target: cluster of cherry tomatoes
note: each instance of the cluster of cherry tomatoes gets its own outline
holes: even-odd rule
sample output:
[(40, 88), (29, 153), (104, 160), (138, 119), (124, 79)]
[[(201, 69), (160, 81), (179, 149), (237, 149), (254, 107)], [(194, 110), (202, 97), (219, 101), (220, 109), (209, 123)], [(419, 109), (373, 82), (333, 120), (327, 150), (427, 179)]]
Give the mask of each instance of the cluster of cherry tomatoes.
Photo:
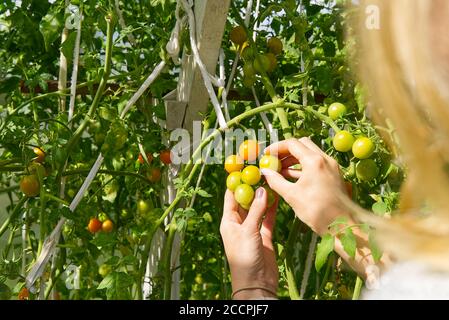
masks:
[(101, 213), (98, 218), (94, 217), (90, 219), (88, 224), (87, 229), (93, 234), (97, 233), (101, 231), (108, 233), (112, 232), (114, 228), (114, 224), (105, 214)]
[[(247, 210), (249, 209), (253, 201), (255, 195), (254, 188), (258, 186), (261, 181), (261, 169), (270, 169), (277, 172), (280, 172), (282, 167), (281, 161), (276, 157), (272, 155), (263, 155), (259, 160), (259, 166), (251, 165), (245, 165), (245, 162), (255, 162), (259, 157), (259, 144), (257, 140), (245, 140), (239, 147), (238, 155), (231, 155), (226, 158), (225, 163), (225, 169), (229, 174), (226, 181), (227, 188), (234, 193), (235, 200), (238, 202), (241, 207)], [(267, 191), (268, 195), (268, 207), (272, 206), (275, 200), (275, 196), (273, 191), (268, 186), (264, 185), (264, 187)]]
[[(370, 181), (376, 178), (379, 173), (379, 169), (375, 161), (371, 157), (374, 153), (376, 148), (374, 143), (370, 138), (363, 136), (355, 138), (352, 133), (346, 130), (341, 130), (334, 135), (333, 142), (334, 149), (340, 152), (348, 152), (352, 151), (352, 154), (359, 160), (356, 166), (356, 174), (359, 179), (363, 181)], [(345, 115), (347, 111), (346, 105), (339, 103), (334, 103), (328, 107), (328, 114), (331, 119), (335, 120)]]
[(254, 45), (249, 43), (245, 28), (241, 26), (237, 26), (231, 30), (230, 35), (231, 40), (239, 49), (244, 62), (243, 69), (243, 83), (245, 87), (250, 88), (255, 84), (257, 74), (263, 75), (265, 73), (271, 73), (277, 68), (277, 56), (281, 54), (283, 50), (283, 45), (281, 39), (274, 37), (267, 40), (267, 52), (261, 54)]
[(34, 147), (33, 150), (36, 156), (31, 162), (27, 169), (29, 174), (22, 177), (19, 184), (20, 189), (24, 194), (25, 196), (29, 197), (33, 197), (37, 196), (40, 192), (40, 187), (39, 176), (42, 178), (47, 176), (47, 171), (43, 164), (45, 162), (46, 154), (42, 149), (38, 147)]
[[(137, 160), (140, 165), (144, 165), (146, 163), (149, 167), (146, 171), (146, 176), (150, 182), (155, 183), (159, 182), (161, 179), (161, 171), (159, 167), (152, 166), (152, 163), (154, 159), (154, 157), (152, 153), (146, 153), (147, 159), (144, 159), (144, 158), (141, 153), (139, 153), (138, 158), (138, 160)], [(172, 155), (171, 151), (167, 149), (168, 150), (162, 150), (159, 155), (159, 158), (162, 164), (167, 165), (171, 164), (172, 162)]]

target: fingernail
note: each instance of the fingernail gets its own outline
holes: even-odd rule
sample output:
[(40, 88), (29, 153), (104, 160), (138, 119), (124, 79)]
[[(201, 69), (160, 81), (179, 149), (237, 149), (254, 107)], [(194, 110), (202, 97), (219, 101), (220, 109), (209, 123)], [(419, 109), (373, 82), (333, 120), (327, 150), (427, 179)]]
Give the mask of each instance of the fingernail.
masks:
[(256, 192), (256, 198), (262, 198), (264, 194), (265, 190), (263, 187), (261, 187), (257, 189)]

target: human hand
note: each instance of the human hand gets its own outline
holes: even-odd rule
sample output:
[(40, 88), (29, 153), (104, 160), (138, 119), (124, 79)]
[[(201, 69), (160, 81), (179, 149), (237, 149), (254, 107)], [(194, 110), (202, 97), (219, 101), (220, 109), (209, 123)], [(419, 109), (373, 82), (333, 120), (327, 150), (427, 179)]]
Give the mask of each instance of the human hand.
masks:
[[(238, 292), (234, 295), (234, 299), (248, 299), (253, 298), (276, 297), (270, 292), (277, 293), (279, 275), (272, 241), (278, 198), (271, 208), (267, 208), (267, 192), (262, 186), (256, 190), (256, 196), (248, 212), (241, 208), (236, 201), (233, 194), (230, 190), (226, 191), (224, 202), (224, 209), (220, 229), (231, 273), (233, 293), (240, 289), (257, 287), (258, 289), (245, 290)], [(259, 289), (265, 288), (269, 290)]]
[[(340, 174), (338, 163), (332, 158), (326, 154), (308, 138), (303, 138), (299, 139), (291, 139), (272, 144), (265, 149), (265, 153), (276, 155), (282, 160), (282, 169), (281, 174), (267, 169), (263, 169), (262, 173), (270, 187), (282, 197), (293, 209), (297, 217), (309, 226), (312, 230), (321, 235), (327, 232), (329, 225), (338, 217), (345, 214), (344, 206), (339, 195), (346, 194), (344, 183)], [(289, 168), (297, 163), (301, 164), (301, 170)], [(297, 182), (291, 182), (286, 179), (292, 179)]]

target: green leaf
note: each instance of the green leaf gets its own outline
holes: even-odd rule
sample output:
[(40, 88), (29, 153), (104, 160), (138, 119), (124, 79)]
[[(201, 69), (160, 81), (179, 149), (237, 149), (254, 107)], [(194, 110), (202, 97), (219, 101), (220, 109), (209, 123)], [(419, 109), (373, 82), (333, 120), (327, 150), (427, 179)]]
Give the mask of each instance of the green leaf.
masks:
[(202, 189), (200, 189), (196, 191), (197, 194), (202, 197), (208, 198), (212, 197), (212, 195), (208, 193), (204, 190)]
[(341, 237), (341, 241), (344, 249), (347, 254), (351, 257), (354, 258), (355, 256), (357, 245), (356, 239), (353, 232), (351, 228), (347, 228), (344, 233)]
[(375, 240), (373, 231), (372, 233), (371, 231), (369, 234), (369, 245), (372, 255), (373, 258), (375, 262), (378, 262), (381, 258), (383, 254), (381, 250), (378, 246)]
[(120, 262), (124, 265), (134, 265), (139, 261), (136, 256), (130, 255), (123, 257), (122, 261)]
[(76, 39), (76, 30), (75, 32), (71, 32), (67, 38), (62, 44), (61, 46), (61, 50), (65, 57), (70, 61), (73, 59), (73, 56)]
[(117, 241), (112, 235), (111, 233), (98, 233), (98, 235), (92, 240), (91, 241), (92, 244), (99, 248), (112, 247)]
[(326, 262), (330, 253), (333, 252), (334, 248), (334, 241), (335, 241), (334, 237), (330, 234), (325, 234), (322, 238), (320, 242), (317, 246), (316, 256), (315, 261), (315, 267), (318, 272), (323, 266)]
[(111, 288), (114, 284), (115, 280), (115, 273), (111, 273), (105, 277), (101, 282), (97, 288), (98, 290)]
[(59, 38), (60, 32), (61, 22), (57, 15), (52, 14), (54, 13), (49, 13), (43, 17), (39, 27), (41, 33), (44, 39), (45, 47), (46, 51), (49, 51), (51, 46), (55, 40)]
[(129, 289), (132, 285), (134, 280), (133, 277), (126, 273), (122, 272), (113, 272), (104, 278), (97, 288), (99, 290), (106, 289), (106, 295), (109, 300), (124, 299), (130, 299), (130, 293)]
[(387, 211), (388, 213), (388, 208), (386, 204), (384, 202), (380, 201), (373, 204), (372, 208), (373, 212), (377, 215), (383, 216)]

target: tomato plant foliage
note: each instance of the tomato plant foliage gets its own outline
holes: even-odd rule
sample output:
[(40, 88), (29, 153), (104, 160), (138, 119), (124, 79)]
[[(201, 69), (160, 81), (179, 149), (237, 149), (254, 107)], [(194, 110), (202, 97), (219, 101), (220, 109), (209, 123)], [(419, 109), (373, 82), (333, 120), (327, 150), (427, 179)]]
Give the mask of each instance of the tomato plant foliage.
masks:
[[(176, 22), (176, 0), (131, 1), (94, 0), (72, 1), (69, 7), (62, 1), (25, 0), (21, 1), (4, 0), (0, 5), (0, 163), (0, 282), (3, 298), (17, 298), (24, 287), (24, 280), (42, 250), (44, 242), (62, 217), (66, 218), (56, 254), (34, 286), (46, 290), (42, 296), (48, 299), (58, 294), (62, 299), (105, 299), (170, 298), (172, 273), (179, 273), (181, 280), (177, 285), (181, 299), (223, 299), (231, 296), (230, 276), (219, 232), (227, 175), (222, 164), (206, 165), (200, 175), (197, 166), (183, 165), (175, 182), (178, 198), (167, 201), (167, 178), (171, 160), (169, 132), (160, 125), (167, 118), (163, 97), (176, 88), (181, 68), (173, 63), (165, 48)], [(243, 14), (247, 1), (232, 1), (222, 42), (225, 56), (225, 73), (229, 78), (237, 51), (243, 49), (230, 41), (231, 32), (237, 25), (248, 34), (248, 42), (231, 87), (234, 97), (228, 104), (230, 118), (245, 114), (256, 108), (251, 85), (262, 105), (282, 100), (298, 108), (272, 108), (266, 112), (267, 119), (283, 138), (308, 136), (339, 163), (345, 179), (353, 185), (353, 200), (378, 215), (388, 214), (395, 209), (403, 173), (365, 113), (365, 100), (348, 63), (354, 42), (344, 40), (344, 30), (352, 12), (344, 9), (343, 1), (303, 1), (302, 8), (297, 1), (260, 1), (260, 17), (252, 17), (248, 27), (243, 27)], [(332, 252), (333, 236), (325, 235), (312, 255), (308, 254), (313, 234), (303, 223), (292, 223), (294, 216), (290, 207), (280, 201), (275, 240), (281, 278), (278, 295), (282, 298), (294, 297), (294, 288), (305, 287), (305, 298), (337, 299), (349, 297), (354, 287), (355, 275), (339, 267)], [(342, 153), (334, 149), (333, 139), (338, 130), (346, 130), (356, 137), (368, 137), (376, 148), (359, 158), (369, 157), (370, 170), (377, 173), (361, 176), (362, 165), (348, 146)], [(73, 119), (68, 118), (71, 73), (75, 60), (77, 29), (70, 27), (82, 13), (79, 58)], [(163, 71), (125, 117), (119, 117), (130, 99), (161, 59), (167, 61)], [(81, 187), (100, 152), (105, 156), (100, 170), (73, 213), (67, 207)], [(159, 263), (144, 285), (145, 266), (155, 235), (163, 233)], [(350, 256), (354, 255), (356, 247), (352, 226), (348, 226), (341, 235), (343, 246)], [(176, 232), (182, 235), (179, 263), (174, 270), (169, 259)], [(258, 130), (265, 125), (258, 114), (239, 120), (239, 127)], [(107, 232), (90, 232), (89, 221), (101, 214), (108, 218)], [(273, 64), (268, 68), (253, 68), (262, 62), (247, 62), (270, 51), (275, 52)], [(61, 52), (67, 59), (67, 90), (60, 87)], [(20, 182), (29, 176), (40, 189), (24, 195)], [(328, 107), (335, 102), (343, 103), (346, 109), (337, 116), (328, 118)], [(185, 25), (180, 34), (181, 49), (187, 53), (192, 51)], [(215, 123), (215, 114), (211, 106), (202, 123)], [(229, 172), (240, 171), (244, 165), (234, 161), (226, 168)], [(37, 155), (43, 168), (29, 172)], [(164, 227), (165, 216), (173, 211), (173, 223)], [(303, 276), (308, 264), (315, 265), (305, 281)], [(104, 87), (100, 92), (105, 72), (110, 72)], [(248, 202), (254, 195), (242, 194), (243, 201)], [(377, 259), (381, 255), (370, 236)], [(113, 39), (110, 52), (107, 44), (108, 34)], [(79, 281), (74, 284), (73, 269), (77, 271)], [(279, 170), (280, 163), (266, 165)], [(31, 293), (28, 299), (37, 299), (38, 295)], [(257, 35), (253, 44), (251, 36), (255, 30)], [(233, 181), (233, 187), (237, 188), (241, 181)], [(148, 154), (148, 162), (139, 155)], [(111, 69), (106, 68), (110, 56)], [(258, 176), (249, 180), (259, 182)]]

